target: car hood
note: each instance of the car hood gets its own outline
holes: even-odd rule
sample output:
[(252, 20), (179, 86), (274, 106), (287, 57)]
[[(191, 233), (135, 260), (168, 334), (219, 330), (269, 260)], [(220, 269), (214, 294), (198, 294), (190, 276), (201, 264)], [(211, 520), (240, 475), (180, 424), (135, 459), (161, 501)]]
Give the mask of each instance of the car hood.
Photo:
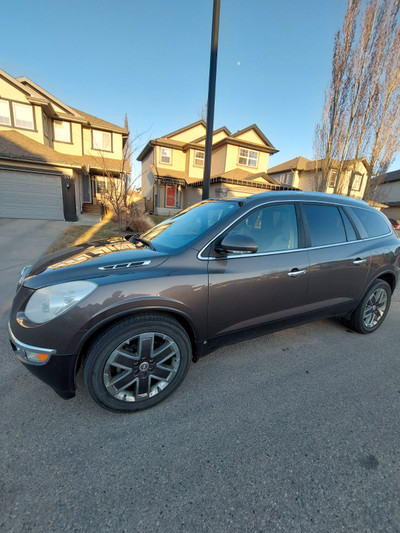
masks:
[(107, 240), (92, 242), (61, 250), (55, 253), (43, 256), (31, 267), (23, 283), (26, 287), (35, 289), (54, 284), (70, 281), (99, 278), (107, 276), (124, 275), (158, 266), (168, 258), (169, 254), (154, 251), (139, 244), (134, 244), (123, 238), (113, 238)]

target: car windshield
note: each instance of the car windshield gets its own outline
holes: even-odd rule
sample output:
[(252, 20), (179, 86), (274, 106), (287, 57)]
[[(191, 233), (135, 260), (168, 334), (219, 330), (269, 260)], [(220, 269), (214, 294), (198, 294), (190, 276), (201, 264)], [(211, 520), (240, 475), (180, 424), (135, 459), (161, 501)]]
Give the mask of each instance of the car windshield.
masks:
[(187, 246), (219, 222), (239, 208), (238, 201), (219, 200), (215, 201), (211, 200), (189, 207), (172, 218), (164, 221), (141, 235), (141, 239), (148, 241), (154, 246), (157, 251), (170, 252), (183, 248)]

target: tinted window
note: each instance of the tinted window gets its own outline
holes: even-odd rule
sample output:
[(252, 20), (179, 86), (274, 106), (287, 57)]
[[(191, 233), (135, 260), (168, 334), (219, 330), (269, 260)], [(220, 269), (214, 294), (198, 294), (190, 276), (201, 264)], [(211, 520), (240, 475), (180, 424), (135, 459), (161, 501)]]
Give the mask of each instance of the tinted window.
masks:
[(184, 247), (188, 245), (223, 219), (239, 208), (238, 201), (210, 201), (192, 206), (173, 217), (159, 224), (140, 236), (143, 238), (152, 242), (157, 251), (164, 251), (171, 252)]
[(352, 208), (351, 211), (358, 219), (362, 225), (365, 230), (367, 234), (370, 238), (388, 234), (390, 230), (389, 226), (384, 217), (381, 216), (378, 212), (370, 211), (366, 209), (356, 208)]
[(347, 215), (342, 208), (341, 210), (340, 210), (345, 227), (346, 234), (347, 238), (347, 241), (352, 241), (357, 240), (357, 236), (354, 229), (352, 224), (349, 219)]
[(230, 233), (240, 233), (245, 234), (253, 238), (258, 246), (258, 252), (270, 252), (294, 249), (298, 248), (298, 242), (297, 221), (295, 209), (293, 205), (286, 204), (266, 207), (253, 212), (246, 218), (233, 227)]
[(320, 246), (339, 243), (346, 242), (346, 235), (344, 225), (338, 208), (334, 206), (311, 204), (304, 204), (303, 209), (308, 227), (312, 246)]

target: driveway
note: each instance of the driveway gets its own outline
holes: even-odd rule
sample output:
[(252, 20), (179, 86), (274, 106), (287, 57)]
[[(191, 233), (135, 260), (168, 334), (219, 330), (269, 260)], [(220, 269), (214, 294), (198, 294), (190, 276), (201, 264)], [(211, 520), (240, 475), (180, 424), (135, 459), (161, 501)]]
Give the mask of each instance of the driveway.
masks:
[(4, 325), (8, 318), (8, 311), (14, 295), (16, 286), (21, 270), (25, 265), (30, 264), (39, 256), (49, 248), (50, 244), (64, 232), (70, 224), (69, 222), (25, 219), (12, 219), (0, 218), (0, 292), (1, 296), (0, 305), (0, 326)]
[[(9, 533), (30, 532), (171, 532), (319, 532), (326, 531), (399, 532), (400, 517), (400, 385), (400, 289), (396, 292), (386, 322), (372, 335), (360, 335), (346, 330), (337, 320), (325, 320), (226, 347), (193, 364), (182, 386), (167, 400), (153, 409), (127, 416), (104, 411), (91, 401), (79, 376), (77, 397), (65, 402), (23, 368), (10, 351), (5, 327), (0, 328), (0, 355), (2, 363), (0, 390), (2, 413), (0, 420), (0, 530)], [(1, 288), (7, 294), (2, 313), (11, 299), (20, 269), (46, 248), (63, 228), (62, 223), (23, 221), (20, 232), (2, 220)]]

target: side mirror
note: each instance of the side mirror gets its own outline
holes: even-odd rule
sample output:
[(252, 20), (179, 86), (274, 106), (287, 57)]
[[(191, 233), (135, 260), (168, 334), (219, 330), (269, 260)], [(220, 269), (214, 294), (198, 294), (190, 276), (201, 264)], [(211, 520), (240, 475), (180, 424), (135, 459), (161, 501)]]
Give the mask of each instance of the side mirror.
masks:
[(217, 252), (222, 253), (232, 253), (237, 254), (254, 253), (258, 251), (258, 246), (254, 240), (250, 237), (244, 234), (237, 233), (233, 233), (226, 236), (215, 248)]

